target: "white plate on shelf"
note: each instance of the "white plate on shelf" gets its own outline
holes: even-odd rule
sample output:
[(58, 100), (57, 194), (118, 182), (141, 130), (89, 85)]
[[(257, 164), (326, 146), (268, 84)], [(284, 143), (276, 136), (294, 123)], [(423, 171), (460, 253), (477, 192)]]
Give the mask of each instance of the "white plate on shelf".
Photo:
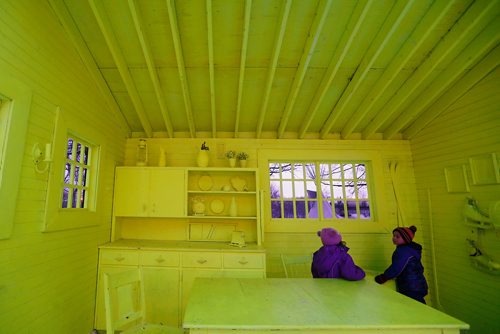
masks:
[(224, 202), (218, 199), (214, 199), (210, 204), (210, 208), (213, 213), (218, 214), (222, 213), (223, 212), (225, 207)]
[(245, 191), (247, 190), (246, 183), (245, 179), (238, 177), (233, 177), (230, 179), (232, 187), (237, 191)]
[(198, 185), (201, 190), (206, 191), (211, 190), (213, 185), (213, 181), (212, 178), (208, 175), (204, 175), (199, 178)]

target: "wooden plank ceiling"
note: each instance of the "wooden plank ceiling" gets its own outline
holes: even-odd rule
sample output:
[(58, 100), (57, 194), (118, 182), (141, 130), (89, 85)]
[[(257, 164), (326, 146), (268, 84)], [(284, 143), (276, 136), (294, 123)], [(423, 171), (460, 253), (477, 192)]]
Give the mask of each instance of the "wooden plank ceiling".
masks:
[(131, 136), (164, 137), (343, 139), (410, 139), (498, 66), (500, 61), (500, 1), (490, 0), (365, 0), (361, 1), (347, 0), (48, 0), (85, 64), (111, 106), (128, 124)]

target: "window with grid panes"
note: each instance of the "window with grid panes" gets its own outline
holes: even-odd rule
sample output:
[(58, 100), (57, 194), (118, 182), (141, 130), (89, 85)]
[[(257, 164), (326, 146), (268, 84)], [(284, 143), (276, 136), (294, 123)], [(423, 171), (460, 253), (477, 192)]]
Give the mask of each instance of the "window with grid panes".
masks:
[(373, 216), (369, 184), (370, 180), (367, 166), (368, 162), (362, 161), (278, 161), (269, 163), (271, 212), (272, 220), (300, 219), (327, 220), (331, 219), (349, 221), (371, 221)]
[(61, 208), (82, 209), (87, 208), (90, 194), (89, 183), (88, 181), (91, 173), (93, 172), (91, 163), (92, 153), (92, 146), (83, 140), (75, 136), (69, 135), (67, 140), (66, 157), (63, 185), (62, 201)]

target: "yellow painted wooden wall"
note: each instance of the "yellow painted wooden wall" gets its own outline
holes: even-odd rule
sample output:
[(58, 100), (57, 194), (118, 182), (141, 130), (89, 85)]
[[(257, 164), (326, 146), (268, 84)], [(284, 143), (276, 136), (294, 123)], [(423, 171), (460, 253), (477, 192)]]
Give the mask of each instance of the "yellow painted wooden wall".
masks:
[[(433, 290), (435, 305), (441, 309), (471, 324), (470, 333), (485, 334), (500, 334), (500, 275), (493, 275), (474, 269), (471, 265), (469, 257), (470, 249), (466, 240), (474, 229), (465, 225), (461, 212), (467, 195), (476, 199), (481, 209), (486, 210), (491, 202), (500, 200), (500, 184), (484, 185), (470, 185), (470, 192), (458, 193), (448, 193), (444, 173), (445, 167), (465, 165), (468, 183), (472, 182), (469, 157), (485, 154), (495, 153), (498, 160), (500, 156), (500, 71), (498, 68), (457, 101), (411, 142), (418, 194), (426, 235), (433, 231), (435, 247), (435, 260), (438, 286)], [(500, 263), (500, 231), (490, 231), (483, 232), (480, 238), (482, 251), (489, 254), (496, 262)], [(430, 240), (426, 238), (426, 249), (430, 248)]]
[[(0, 333), (86, 333), (92, 328), (97, 262), (97, 246), (109, 241), (111, 214), (112, 180), (114, 163), (133, 165), (136, 139), (125, 140), (127, 135), (121, 127), (121, 120), (111, 113), (70, 42), (66, 37), (46, 1), (2, 0), (0, 4), (0, 81), (15, 78), (32, 89), (33, 95), (13, 234), (10, 239), (0, 241)], [(396, 225), (396, 206), (392, 190), (388, 162), (396, 160), (401, 168), (400, 186), (403, 196), (402, 208), (405, 212), (405, 225), (415, 224), (419, 229), (416, 240), (424, 245), (424, 263), (432, 290), (434, 304), (472, 325), (471, 333), (499, 333), (498, 312), (500, 308), (500, 279), (470, 267), (465, 239), (470, 231), (462, 223), (460, 212), (465, 195), (472, 195), (482, 204), (500, 198), (500, 185), (472, 186), (470, 194), (448, 194), (445, 187), (443, 168), (450, 165), (467, 164), (469, 155), (494, 152), (500, 157), (499, 73), (498, 69), (448, 110), (433, 124), (410, 143), (405, 141), (314, 141), (303, 143), (285, 140), (207, 139), (215, 165), (225, 165), (224, 157), (218, 157), (217, 144), (224, 144), (226, 149), (244, 150), (250, 153), (250, 166), (257, 167), (255, 158), (261, 149), (340, 149), (344, 150), (365, 149), (377, 152), (384, 162), (385, 205), (391, 226)], [(36, 142), (48, 142), (52, 140), (55, 112), (58, 105), (69, 120), (90, 123), (100, 130), (106, 151), (105, 173), (105, 211), (99, 226), (59, 232), (42, 233), (41, 228), (47, 189), (47, 174), (36, 174), (31, 163), (31, 147)], [(344, 234), (356, 262), (366, 268), (381, 269), (388, 265), (393, 248), (389, 232), (382, 234)], [(280, 252), (309, 253), (321, 245), (315, 234), (265, 233), (265, 245), (268, 250), (268, 273), (270, 277), (282, 276), (282, 270), (278, 260)], [(154, 163), (160, 143), (166, 147), (168, 166), (195, 166), (196, 153), (203, 139), (150, 139), (150, 160)], [(495, 233), (484, 235), (485, 248), (497, 256), (500, 251), (499, 235)], [(431, 231), (434, 235), (438, 289), (434, 289)], [(433, 208), (429, 212), (429, 198)]]
[[(0, 241), (0, 333), (56, 333), (60, 334), (79, 333), (89, 333), (93, 325), (93, 319), (97, 262), (97, 246), (109, 241), (114, 162), (123, 160), (124, 138), (128, 135), (120, 127), (120, 121), (107, 109), (106, 104), (46, 1), (2, 0), (0, 6), (0, 79), (4, 83), (14, 79), (32, 90), (32, 99), (26, 143), (23, 154), (22, 171), (12, 237)], [(67, 121), (88, 123), (103, 135), (98, 139), (105, 152), (103, 195), (100, 200), (105, 202), (105, 208), (99, 225), (94, 227), (47, 233), (41, 233), (47, 189), (48, 173), (38, 174), (34, 172), (31, 154), (33, 144), (51, 142), (54, 131), (54, 118), (57, 105)]]
[[(167, 166), (196, 166), (196, 155), (204, 140), (210, 148), (210, 166), (228, 166), (228, 161), (223, 157), (226, 150), (244, 151), (249, 153), (249, 167), (260, 167), (261, 189), (267, 190), (268, 186), (263, 177), (268, 171), (266, 166), (257, 166), (257, 155), (264, 150), (297, 150), (297, 157), (301, 152), (314, 150), (339, 151), (368, 150), (382, 159), (383, 167), (385, 197), (381, 199), (383, 208), (389, 221), (385, 222), (387, 226), (386, 233), (364, 233), (360, 231), (352, 233), (343, 233), (343, 238), (351, 249), (350, 253), (356, 262), (365, 269), (376, 270), (384, 270), (390, 262), (391, 255), (394, 249), (391, 239), (393, 227), (397, 226), (397, 210), (389, 167), (389, 162), (397, 161), (400, 168), (398, 189), (401, 193), (400, 207), (405, 213), (405, 220), (402, 224), (420, 226), (421, 221), (419, 216), (413, 173), (412, 158), (408, 141), (368, 141), (310, 140), (305, 142), (298, 140), (262, 140), (240, 139), (165, 139), (155, 138), (147, 140), (149, 155), (149, 165), (157, 165), (161, 146), (166, 152), (166, 158)], [(267, 277), (283, 277), (283, 270), (280, 258), (280, 253), (295, 254), (310, 254), (322, 245), (315, 233), (271, 233), (265, 231), (264, 245), (267, 253)], [(137, 137), (128, 140), (124, 165), (134, 165), (136, 160)], [(416, 241), (423, 243), (426, 237), (425, 233), (418, 231)], [(337, 158), (333, 153), (324, 157), (333, 159)], [(430, 268), (427, 257), (425, 268)], [(433, 278), (429, 276), (429, 281), (432, 282)], [(432, 274), (429, 269), (427, 274)]]

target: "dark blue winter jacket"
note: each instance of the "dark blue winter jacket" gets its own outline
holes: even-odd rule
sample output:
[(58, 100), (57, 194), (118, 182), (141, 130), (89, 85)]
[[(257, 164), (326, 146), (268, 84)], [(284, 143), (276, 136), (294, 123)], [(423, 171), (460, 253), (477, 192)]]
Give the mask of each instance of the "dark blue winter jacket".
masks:
[(407, 295), (412, 295), (417, 294), (423, 296), (427, 295), (428, 291), (428, 286), (424, 274), (424, 269), (421, 260), (422, 245), (412, 242), (411, 243), (397, 246), (392, 256), (392, 264), (385, 270), (384, 275), (386, 279), (390, 279), (395, 278), (397, 290), (401, 293)]

